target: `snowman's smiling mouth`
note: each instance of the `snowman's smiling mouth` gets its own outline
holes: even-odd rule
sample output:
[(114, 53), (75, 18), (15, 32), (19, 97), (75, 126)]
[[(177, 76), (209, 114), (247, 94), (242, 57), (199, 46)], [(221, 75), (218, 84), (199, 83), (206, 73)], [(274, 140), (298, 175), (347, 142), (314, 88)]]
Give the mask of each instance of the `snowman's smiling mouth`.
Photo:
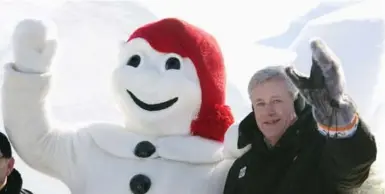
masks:
[(138, 98), (131, 92), (128, 90), (126, 90), (135, 103), (137, 105), (141, 108), (148, 111), (158, 111), (166, 109), (170, 107), (175, 103), (178, 101), (178, 97), (176, 97), (172, 99), (161, 103), (153, 104), (148, 104), (142, 101)]

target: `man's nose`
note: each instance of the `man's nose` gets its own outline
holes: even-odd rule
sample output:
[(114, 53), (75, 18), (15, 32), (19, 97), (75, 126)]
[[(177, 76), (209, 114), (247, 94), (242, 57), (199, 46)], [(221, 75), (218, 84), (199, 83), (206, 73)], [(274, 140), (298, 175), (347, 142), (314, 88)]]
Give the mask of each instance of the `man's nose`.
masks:
[(276, 113), (273, 105), (271, 104), (267, 104), (266, 106), (266, 110), (265, 110), (268, 116), (274, 116)]

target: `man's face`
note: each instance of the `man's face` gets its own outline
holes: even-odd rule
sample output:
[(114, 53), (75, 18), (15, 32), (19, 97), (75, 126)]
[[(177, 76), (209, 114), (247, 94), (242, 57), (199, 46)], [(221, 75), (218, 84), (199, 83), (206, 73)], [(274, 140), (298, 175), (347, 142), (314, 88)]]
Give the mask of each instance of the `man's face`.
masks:
[(0, 185), (5, 181), (7, 176), (11, 173), (14, 167), (14, 159), (12, 158), (6, 158), (0, 157)]
[(280, 137), (291, 124), (295, 117), (294, 100), (290, 93), (286, 84), (283, 79), (274, 78), (256, 86), (253, 90), (251, 95), (254, 111), (256, 121), (259, 128), (266, 138), (270, 139), (271, 138), (275, 139)]

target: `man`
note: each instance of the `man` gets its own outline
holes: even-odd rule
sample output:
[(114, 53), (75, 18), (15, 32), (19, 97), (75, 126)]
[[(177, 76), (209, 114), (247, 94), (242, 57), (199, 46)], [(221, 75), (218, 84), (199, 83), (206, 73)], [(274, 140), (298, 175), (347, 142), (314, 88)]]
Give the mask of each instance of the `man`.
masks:
[(320, 40), (313, 40), (311, 44), (313, 62), (309, 78), (298, 75), (292, 67), (275, 66), (266, 68), (259, 71), (253, 76), (249, 84), (249, 94), (253, 105), (253, 110), (239, 125), (238, 149), (251, 145), (251, 147), (247, 152), (235, 161), (228, 175), (225, 188), (224, 194), (334, 194), (351, 193), (367, 179), (372, 163), (376, 160), (377, 150), (375, 141), (367, 126), (359, 116), (352, 100), (348, 97), (344, 88), (344, 80), (341, 66), (328, 47)]
[(0, 132), (0, 194), (31, 194), (33, 193), (25, 189), (22, 189), (22, 179), (20, 173), (15, 169), (14, 168), (14, 164), (15, 162), (13, 157), (12, 156), (12, 151), (10, 143), (8, 139), (4, 134)]

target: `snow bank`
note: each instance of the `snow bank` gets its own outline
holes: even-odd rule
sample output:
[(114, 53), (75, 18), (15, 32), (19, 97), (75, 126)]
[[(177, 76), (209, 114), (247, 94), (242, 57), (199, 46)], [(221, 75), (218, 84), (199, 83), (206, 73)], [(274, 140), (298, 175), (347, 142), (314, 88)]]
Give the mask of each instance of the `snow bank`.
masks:
[(322, 16), (336, 11), (348, 7), (358, 2), (355, 0), (350, 0), (346, 1), (322, 1), (317, 4), (311, 9), (304, 14), (292, 21), (286, 31), (276, 36), (268, 37), (257, 42), (263, 45), (272, 46), (278, 48), (287, 48), (299, 34), (300, 32), (308, 22)]

